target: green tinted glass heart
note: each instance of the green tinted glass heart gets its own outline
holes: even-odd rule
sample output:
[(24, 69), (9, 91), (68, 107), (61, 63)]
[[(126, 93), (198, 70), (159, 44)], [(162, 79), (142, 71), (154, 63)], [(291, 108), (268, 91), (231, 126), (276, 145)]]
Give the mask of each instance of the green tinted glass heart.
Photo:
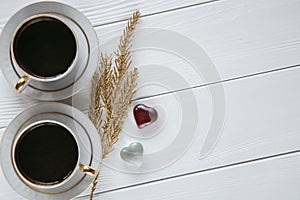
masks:
[(120, 155), (122, 159), (128, 163), (129, 163), (136, 166), (142, 166), (143, 160), (143, 146), (142, 144), (137, 142), (133, 142), (127, 147), (125, 147), (121, 150)]

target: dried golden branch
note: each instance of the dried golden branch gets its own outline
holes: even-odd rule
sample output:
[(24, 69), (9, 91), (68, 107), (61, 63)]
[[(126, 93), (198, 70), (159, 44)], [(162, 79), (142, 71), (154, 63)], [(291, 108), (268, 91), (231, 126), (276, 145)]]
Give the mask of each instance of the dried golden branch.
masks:
[[(140, 17), (140, 12), (137, 10), (129, 20), (125, 29), (124, 30), (119, 42), (118, 48), (113, 55), (101, 55), (98, 69), (95, 73), (92, 82), (91, 101), (89, 117), (94, 124), (101, 137), (102, 153), (102, 159), (105, 159), (112, 150), (114, 145), (118, 140), (124, 121), (127, 116), (137, 84), (138, 72), (137, 68), (130, 70), (132, 59), (130, 49), (134, 29)], [(98, 173), (93, 182), (90, 197), (91, 200), (97, 184), (99, 174)]]

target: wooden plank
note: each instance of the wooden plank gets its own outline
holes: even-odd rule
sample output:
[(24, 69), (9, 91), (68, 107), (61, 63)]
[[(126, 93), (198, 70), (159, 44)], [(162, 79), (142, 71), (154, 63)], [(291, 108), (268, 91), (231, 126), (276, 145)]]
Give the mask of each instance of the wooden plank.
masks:
[[(153, 173), (138, 175), (134, 175), (130, 173), (123, 173), (122, 168), (117, 171), (111, 169), (111, 166), (103, 168), (102, 175), (98, 191), (103, 191), (121, 187), (165, 178), (195, 171), (202, 170), (234, 163), (296, 150), (300, 149), (300, 127), (299, 122), (300, 118), (299, 114), (300, 110), (299, 102), (300, 96), (294, 92), (299, 90), (299, 83), (300, 69), (297, 68), (260, 76), (224, 83), (226, 102), (225, 123), (221, 137), (215, 148), (210, 155), (203, 159), (199, 159), (199, 154), (204, 138), (205, 132), (208, 128), (209, 121), (212, 113), (209, 102), (206, 98), (205, 92), (206, 88), (199, 88), (194, 90), (198, 103), (199, 111), (199, 126), (195, 140), (184, 156), (170, 166)], [(169, 97), (171, 99), (173, 94), (167, 95), (140, 101), (149, 105), (159, 102), (168, 102)], [(167, 128), (161, 133), (168, 134), (171, 130)], [(170, 113), (169, 118), (176, 118), (176, 114)], [(189, 91), (184, 91), (181, 95), (185, 95)], [(154, 146), (156, 142), (151, 142)]]
[[(193, 48), (189, 39), (196, 45), (204, 49), (211, 59), (220, 75), (221, 80), (225, 80), (238, 77), (300, 64), (300, 59), (298, 55), (300, 48), (300, 14), (297, 9), (300, 5), (300, 0), (279, 1), (281, 0), (251, 1), (246, 3), (242, 0), (234, 1), (223, 1), (216, 3), (193, 7), (168, 13), (142, 18), (138, 25), (133, 48), (134, 58), (134, 65), (141, 68), (145, 65), (163, 65), (180, 74), (188, 82), (190, 87), (209, 82), (220, 81), (217, 77), (215, 79), (207, 80), (194, 75), (198, 73), (187, 63), (193, 61), (188, 54), (175, 55), (178, 51), (178, 47), (188, 51), (188, 47)], [(118, 42), (118, 37), (125, 25), (124, 23), (118, 23), (107, 26), (102, 26), (96, 28), (101, 44), (101, 48), (104, 53)], [(143, 74), (141, 79), (145, 79), (158, 76), (164, 76), (160, 79), (172, 79), (173, 77), (168, 74), (164, 74), (154, 70), (151, 74)], [(193, 66), (205, 77), (205, 65), (197, 65)], [(176, 40), (176, 34), (180, 34), (188, 40), (185, 42)], [(172, 49), (168, 49), (168, 43), (173, 43)], [(169, 38), (161, 36), (167, 31)], [(184, 86), (176, 88), (181, 90)], [(148, 31), (150, 34), (143, 34)], [(158, 94), (155, 91), (151, 94)], [(182, 56), (187, 59), (179, 58)]]
[[(140, 200), (141, 198), (147, 200), (180, 200), (184, 199), (195, 200), (203, 199), (208, 200), (222, 200), (226, 199), (237, 200), (253, 200), (251, 199), (262, 200), (268, 199), (277, 200), (287, 199), (292, 200), (298, 200), (300, 196), (300, 192), (299, 188), (300, 182), (300, 153), (288, 155), (241, 165), (218, 170), (215, 170), (203, 173), (198, 173), (182, 177), (174, 178), (168, 180), (164, 180), (154, 183), (141, 185), (136, 187), (128, 188), (98, 195), (96, 195), (95, 200), (101, 199), (116, 200), (123, 199)], [(81, 199), (88, 199), (86, 198), (78, 198)]]
[[(299, 12), (295, 9), (300, 6), (300, 0), (294, 0), (284, 1), (276, 0), (274, 1), (269, 0), (265, 1), (252, 1), (246, 4), (241, 1), (226, 1), (200, 6), (193, 7), (168, 13), (161, 14), (157, 16), (151, 16), (142, 18), (137, 31), (134, 44), (140, 44), (150, 39), (143, 37), (140, 33), (144, 33), (150, 28), (163, 29), (163, 33), (159, 30), (157, 34), (173, 32), (188, 37), (197, 45), (205, 50), (212, 59), (222, 80), (225, 80), (271, 70), (275, 70), (300, 63), (300, 57), (297, 55), (300, 50), (300, 28), (298, 25), (300, 22)], [(178, 90), (191, 87), (197, 86), (204, 83), (216, 81), (215, 79), (208, 80), (203, 79), (203, 66), (193, 66), (188, 62), (180, 57), (169, 52), (144, 47), (139, 49), (133, 49), (134, 53), (133, 58), (135, 66), (139, 67), (141, 73), (139, 83), (140, 88), (137, 94), (137, 98), (144, 96), (155, 95), (165, 92)], [(6, 126), (8, 121), (20, 111), (15, 109), (15, 107), (26, 107), (29, 103), (24, 102), (17, 96), (8, 91), (3, 76), (0, 73), (0, 82), (6, 86), (0, 89), (0, 110), (5, 116), (5, 120), (0, 122), (0, 126)], [(116, 23), (118, 24), (98, 27), (96, 30), (101, 41), (101, 50), (104, 52), (112, 49), (117, 41), (122, 28), (124, 28), (124, 23)], [(75, 98), (81, 99), (88, 96), (89, 90), (88, 88)], [(167, 80), (170, 83), (172, 83), (171, 87), (161, 87), (161, 83)], [(158, 65), (162, 66), (170, 73), (161, 73), (161, 68), (151, 69)], [(186, 84), (173, 84), (178, 82), (178, 75), (185, 80)], [(88, 107), (88, 101), (84, 101), (81, 108), (85, 111)], [(256, 20), (255, 16), (259, 16), (261, 20)], [(17, 102), (12, 105), (8, 102)]]
[[(90, 19), (94, 26), (97, 26), (127, 19), (134, 11), (139, 9), (143, 14), (145, 16), (151, 15), (174, 10), (191, 6), (196, 5), (202, 4), (207, 2), (211, 2), (211, 0), (187, 0), (183, 2), (179, 0), (174, 0), (166, 2), (162, 0), (144, 1), (133, 0), (131, 1), (118, 0), (114, 1), (106, 0), (102, 1), (92, 0), (85, 1), (83, 2), (79, 0), (58, 0), (58, 2), (62, 2), (70, 5), (76, 8), (82, 12)], [(8, 19), (18, 10), (25, 6), (38, 1), (39, 0), (20, 0), (16, 1), (2, 0), (0, 8), (0, 31)]]
[[(299, 105), (300, 95), (294, 92), (299, 90), (299, 84), (300, 68), (295, 68), (286, 70), (224, 83), (225, 94), (226, 98), (225, 117), (225, 121), (221, 137), (212, 152), (204, 159), (199, 158), (200, 151), (206, 136), (212, 115), (213, 109), (208, 93), (208, 89), (205, 87), (154, 97), (134, 102), (149, 105), (155, 105), (166, 109), (158, 113), (163, 113), (164, 129), (158, 135), (142, 141), (149, 151), (154, 151), (171, 142), (177, 134), (190, 134), (189, 130), (183, 133), (178, 132), (178, 128), (187, 122), (181, 119), (180, 111), (180, 106), (177, 99), (189, 99), (191, 90), (195, 95), (199, 111), (198, 118), (194, 118), (187, 120), (194, 122), (199, 121), (195, 139), (187, 151), (174, 163), (155, 172), (143, 174), (133, 174), (128, 172), (131, 170), (125, 163), (117, 161), (115, 164), (111, 159), (118, 159), (119, 150), (127, 144), (139, 139), (128, 135), (134, 134), (133, 129), (129, 131), (130, 124), (134, 123), (131, 114), (120, 139), (120, 143), (116, 146), (116, 150), (108, 160), (102, 170), (102, 174), (97, 191), (104, 191), (166, 178), (197, 171), (203, 170), (258, 158), (296, 150), (300, 149), (300, 133), (299, 117), (300, 107)], [(3, 186), (0, 189), (0, 198), (4, 198), (7, 194), (7, 188)], [(170, 111), (171, 107), (175, 112)], [(144, 133), (135, 132), (142, 135)]]
[[(262, 200), (267, 199), (280, 200), (285, 199), (294, 200), (298, 200), (300, 194), (299, 190), (300, 166), (300, 153), (293, 153), (291, 154), (269, 158), (248, 163), (240, 164), (226, 167), (209, 171), (195, 173), (160, 181), (153, 183), (148, 183), (95, 195), (95, 200), (99, 199), (119, 200), (120, 196), (125, 199), (141, 200), (140, 198), (152, 200), (156, 199), (179, 200), (186, 198), (192, 200), (205, 199), (209, 200), (228, 199), (243, 199), (247, 200), (253, 199)], [(6, 181), (1, 181), (1, 196), (7, 200), (23, 199), (10, 188)], [(76, 199), (89, 199), (86, 195)], [(4, 179), (2, 172), (0, 170), (0, 180)]]
[[(213, 152), (202, 161), (198, 157), (203, 137), (201, 130), (206, 130), (211, 112), (204, 87), (193, 90), (197, 98), (198, 106), (203, 109), (199, 116), (203, 123), (194, 143), (181, 159), (166, 169), (153, 173), (141, 175), (134, 175), (115, 171), (109, 168), (103, 168), (103, 175), (99, 187), (101, 191), (163, 178), (227, 164), (293, 150), (299, 149), (299, 127), (298, 122), (299, 104), (299, 96), (294, 91), (298, 91), (299, 69), (293, 69), (270, 74), (232, 82), (224, 83), (226, 98), (226, 122), (222, 137)], [(201, 6), (181, 11), (144, 18), (140, 25), (140, 30), (147, 28), (163, 28), (181, 33), (191, 38), (204, 48), (213, 59), (223, 79), (231, 78), (273, 69), (277, 69), (299, 63), (299, 25), (299, 15), (296, 9), (299, 5), (299, 1), (252, 1), (247, 4), (237, 4), (243, 1), (220, 2), (214, 5)], [(23, 99), (8, 91), (8, 87), (2, 87), (4, 81), (1, 75), (1, 90), (0, 94), (3, 107), (1, 106), (1, 115), (6, 117), (2, 126), (6, 126), (8, 121), (23, 107), (27, 106)], [(118, 24), (97, 28), (101, 41), (107, 41), (111, 38), (116, 38), (124, 24)], [(191, 81), (189, 87), (202, 84), (203, 80), (192, 76), (190, 72), (182, 73), (183, 79)], [(171, 94), (139, 101), (148, 103), (167, 102), (171, 99), (173, 94)], [(145, 61), (149, 64), (166, 63), (163, 56), (157, 57), (149, 55), (147, 59), (142, 59), (136, 63)], [(180, 72), (182, 63), (177, 58), (169, 60), (168, 66)], [(4, 187), (0, 187), (0, 192), (3, 198), (11, 192)], [(148, 80), (159, 75), (154, 73), (142, 77)], [(151, 94), (158, 94), (156, 90), (151, 90)], [(87, 96), (79, 96), (83, 101)], [(180, 92), (183, 96), (189, 91)], [(139, 95), (150, 95), (146, 92)], [(155, 52), (151, 55), (156, 55), (160, 52)], [(7, 103), (16, 100), (14, 104)], [(12, 109), (17, 106), (17, 110)], [(258, 18), (262, 20), (255, 21)]]

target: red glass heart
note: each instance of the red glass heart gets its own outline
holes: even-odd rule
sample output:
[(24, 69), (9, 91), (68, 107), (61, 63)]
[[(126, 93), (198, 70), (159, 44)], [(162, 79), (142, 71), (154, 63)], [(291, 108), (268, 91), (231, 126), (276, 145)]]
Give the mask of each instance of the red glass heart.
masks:
[(141, 104), (139, 104), (135, 106), (133, 111), (136, 123), (138, 127), (139, 128), (143, 128), (151, 124), (156, 121), (158, 116), (157, 112), (154, 108), (146, 106), (147, 105)]

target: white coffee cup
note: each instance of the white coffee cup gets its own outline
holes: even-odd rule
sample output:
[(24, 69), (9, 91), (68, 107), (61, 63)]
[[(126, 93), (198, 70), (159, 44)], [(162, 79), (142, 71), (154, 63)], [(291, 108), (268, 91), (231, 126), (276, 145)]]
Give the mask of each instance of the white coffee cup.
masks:
[[(1, 72), (11, 87), (17, 92), (36, 99), (46, 101), (53, 101), (65, 99), (73, 95), (78, 92), (91, 81), (94, 72), (98, 65), (99, 55), (99, 49), (98, 38), (94, 28), (90, 22), (81, 12), (70, 6), (57, 2), (42, 1), (32, 4), (21, 9), (11, 17), (3, 28), (0, 37), (0, 62)], [(68, 33), (67, 38), (73, 40), (72, 45), (68, 48), (62, 45), (67, 44), (61, 35), (62, 42), (48, 42), (51, 41), (60, 41), (50, 37), (51, 34), (46, 35), (52, 29), (39, 28), (41, 29), (33, 29), (39, 26), (41, 27), (51, 20), (56, 24), (61, 25), (63, 30)], [(27, 35), (22, 33), (36, 33), (35, 39), (24, 39)], [(24, 46), (32, 49), (24, 54), (20, 54), (18, 49), (22, 50)], [(50, 64), (54, 67), (58, 67), (60, 70), (55, 70), (51, 71)], [(42, 40), (45, 35), (51, 39)], [(52, 48), (43, 50), (48, 47), (47, 42)], [(55, 49), (60, 50), (56, 55)], [(42, 32), (34, 32), (34, 30), (38, 30)], [(30, 41), (37, 46), (31, 45)], [(68, 51), (60, 51), (65, 49)], [(36, 73), (37, 68), (39, 73)], [(58, 48), (62, 46), (65, 48)]]
[[(42, 82), (48, 82), (57, 81), (61, 79), (75, 78), (74, 70), (77, 71), (73, 68), (80, 67), (75, 63), (78, 62), (78, 49), (79, 48), (78, 41), (78, 37), (75, 29), (77, 25), (71, 20), (67, 18), (62, 15), (52, 14), (39, 14), (30, 17), (24, 20), (16, 29), (12, 39), (10, 48), (13, 65), (17, 68), (16, 70), (22, 72), (22, 76), (15, 85), (16, 92), (20, 93), (27, 87), (30, 80), (34, 80)], [(29, 29), (33, 26), (39, 23), (44, 23), (48, 21), (51, 22), (52, 21), (56, 20), (65, 26), (65, 30), (69, 30), (71, 32), (74, 39), (74, 49), (75, 53), (70, 64), (64, 72), (50, 77), (46, 76), (38, 76), (33, 73), (29, 71), (24, 69), (31, 67), (29, 66), (22, 66), (18, 60), (15, 51), (14, 46), (17, 42), (17, 35), (22, 35), (25, 29)], [(49, 35), (54, 34), (49, 32)], [(45, 66), (39, 66), (42, 68)], [(72, 77), (66, 77), (70, 75)], [(58, 50), (57, 48), (53, 50)], [(36, 59), (41, 59), (37, 57)], [(39, 45), (42, 46), (43, 44)], [(38, 37), (40, 36), (35, 36)]]
[[(78, 110), (70, 106), (59, 103), (40, 103), (27, 109), (18, 115), (8, 126), (2, 138), (0, 155), (1, 161), (1, 166), (4, 174), (8, 182), (16, 192), (29, 199), (69, 199), (75, 197), (91, 184), (99, 169), (101, 157), (101, 148), (100, 137), (90, 120), (82, 113)], [(33, 132), (27, 132), (37, 127), (41, 126), (47, 123), (56, 125), (65, 129), (71, 134), (75, 141), (73, 146), (75, 146), (79, 154), (75, 154), (77, 159), (72, 165), (72, 171), (66, 176), (61, 179), (45, 183), (34, 179), (33, 176), (29, 177), (24, 172), (22, 165), (17, 163), (17, 152), (21, 148), (19, 144), (26, 138), (26, 142), (31, 141)], [(33, 155), (29, 160), (36, 163), (35, 159), (41, 159)], [(30, 166), (28, 168), (31, 173), (37, 166)], [(39, 154), (49, 151), (49, 147), (44, 152), (43, 148)], [(31, 151), (34, 151), (36, 147), (32, 147)], [(45, 170), (39, 173), (47, 173)], [(71, 147), (69, 144), (66, 149)]]

